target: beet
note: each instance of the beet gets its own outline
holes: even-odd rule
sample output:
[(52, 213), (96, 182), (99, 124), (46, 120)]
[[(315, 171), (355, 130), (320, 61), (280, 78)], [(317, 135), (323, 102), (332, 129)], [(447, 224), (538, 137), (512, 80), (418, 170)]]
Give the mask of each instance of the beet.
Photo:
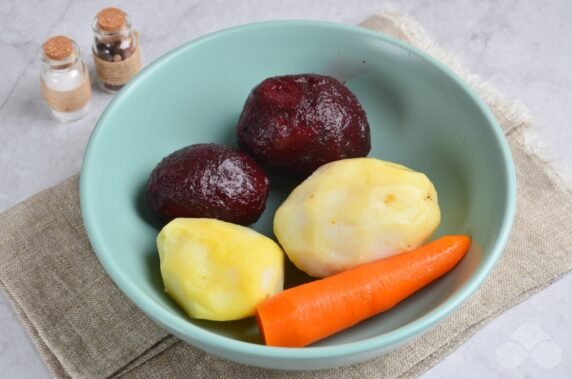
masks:
[(166, 222), (178, 217), (203, 218), (213, 218), (238, 224), (247, 225), (256, 222), (264, 210), (269, 191), (269, 180), (262, 168), (250, 157), (243, 152), (226, 146), (213, 144), (195, 144), (176, 151), (164, 158), (150, 174), (146, 188), (147, 202), (154, 213)]
[(265, 80), (254, 88), (247, 99), (237, 125), (237, 133), (238, 145), (265, 166), (276, 171), (297, 176), (306, 176), (325, 163), (346, 158), (366, 156), (370, 150), (370, 130), (366, 115), (357, 98), (346, 86), (334, 78), (327, 76), (311, 74), (272, 77)]

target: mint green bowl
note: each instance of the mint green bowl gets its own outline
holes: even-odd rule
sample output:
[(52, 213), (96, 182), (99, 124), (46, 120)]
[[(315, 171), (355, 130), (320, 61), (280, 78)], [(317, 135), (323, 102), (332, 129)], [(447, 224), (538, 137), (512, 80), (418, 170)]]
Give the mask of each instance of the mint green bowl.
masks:
[[(515, 207), (515, 175), (509, 147), (496, 120), (480, 98), (448, 69), (419, 50), (379, 33), (352, 26), (314, 21), (280, 21), (236, 27), (200, 38), (178, 48), (149, 65), (117, 95), (100, 118), (88, 144), (81, 175), (81, 207), (87, 231), (93, 247), (105, 269), (121, 290), (151, 318), (178, 337), (206, 351), (239, 363), (279, 369), (316, 369), (346, 365), (379, 356), (428, 331), (469, 297), (489, 274), (502, 252), (511, 228)], [(144, 187), (149, 173), (161, 158), (186, 145), (202, 142), (215, 142), (235, 145), (235, 125), (249, 91), (266, 77), (295, 73), (321, 73), (340, 78), (357, 95), (367, 113), (372, 131), (372, 149), (370, 156), (397, 162), (426, 173), (437, 187), (443, 220), (436, 235), (465, 233), (472, 236), (473, 244), (466, 258), (448, 275), (391, 310), (307, 348), (276, 348), (261, 346), (254, 320), (221, 323), (191, 320), (164, 294), (155, 240), (160, 226), (155, 223), (144, 202)], [(274, 211), (295, 183), (274, 177), (272, 192), (263, 217), (252, 227), (270, 236)]]

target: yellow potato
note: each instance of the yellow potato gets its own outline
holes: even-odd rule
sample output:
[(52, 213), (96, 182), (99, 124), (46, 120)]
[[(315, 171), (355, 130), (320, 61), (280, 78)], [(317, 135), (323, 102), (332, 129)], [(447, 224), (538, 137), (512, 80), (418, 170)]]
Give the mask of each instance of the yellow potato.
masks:
[(249, 228), (213, 219), (202, 219), (180, 218), (172, 221), (163, 228), (156, 239), (160, 257), (160, 267), (166, 293), (192, 318), (224, 321), (240, 319), (254, 315), (255, 306), (272, 295), (282, 290), (284, 278), (284, 255), (282, 249), (273, 241)]
[(298, 268), (315, 277), (325, 277), (358, 265), (394, 255), (420, 246), (435, 230), (440, 222), (440, 211), (435, 187), (425, 175), (397, 164), (372, 158), (357, 158), (337, 161), (322, 166), (296, 188), (278, 209), (274, 219), (274, 232), (289, 258)]

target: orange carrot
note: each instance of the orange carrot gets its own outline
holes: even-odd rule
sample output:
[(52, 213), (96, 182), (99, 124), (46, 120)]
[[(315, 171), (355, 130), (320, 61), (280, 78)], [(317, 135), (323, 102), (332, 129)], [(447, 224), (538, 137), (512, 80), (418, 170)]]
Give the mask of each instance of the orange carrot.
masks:
[(266, 345), (288, 347), (302, 347), (350, 327), (368, 318), (391, 308), (409, 296), (451, 270), (463, 257), (471, 244), (469, 236), (458, 235), (443, 237), (414, 250), (385, 259), (362, 265), (326, 278), (288, 289), (266, 300), (256, 308), (256, 318), (263, 341)]

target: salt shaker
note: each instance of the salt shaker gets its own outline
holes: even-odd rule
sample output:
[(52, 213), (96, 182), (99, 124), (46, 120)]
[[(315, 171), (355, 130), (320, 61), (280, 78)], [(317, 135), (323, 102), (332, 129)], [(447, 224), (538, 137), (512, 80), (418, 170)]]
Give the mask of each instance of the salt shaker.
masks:
[(94, 33), (93, 53), (96, 72), (99, 79), (102, 84), (104, 89), (110, 92), (115, 92), (122, 88), (141, 68), (141, 60), (138, 39), (138, 35), (132, 28), (129, 16), (124, 12), (117, 8), (105, 8), (98, 13), (95, 18), (92, 26)]
[(43, 45), (40, 59), (42, 63), (40, 74), (41, 89), (53, 116), (57, 121), (68, 122), (75, 121), (85, 116), (88, 110), (91, 96), (91, 88), (89, 76), (85, 63), (81, 59), (79, 48), (74, 41), (64, 36), (56, 36), (47, 40)]

